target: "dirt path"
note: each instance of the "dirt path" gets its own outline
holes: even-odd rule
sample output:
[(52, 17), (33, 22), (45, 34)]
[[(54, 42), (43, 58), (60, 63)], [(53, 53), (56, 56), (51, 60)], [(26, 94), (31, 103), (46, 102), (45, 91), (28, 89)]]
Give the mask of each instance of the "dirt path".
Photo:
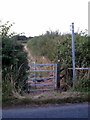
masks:
[(35, 59), (31, 53), (27, 46), (27, 44), (24, 44), (24, 49), (28, 54), (28, 63), (30, 64), (35, 63)]
[(33, 63), (47, 64), (51, 64), (51, 61), (47, 58), (44, 56), (37, 57), (34, 55), (33, 54), (31, 50), (27, 47), (27, 44), (24, 44), (24, 49), (28, 54), (28, 60), (30, 64)]
[[(51, 64), (51, 61), (47, 58), (43, 56), (37, 57), (33, 55), (31, 50), (27, 47), (27, 44), (24, 44), (24, 52), (25, 50), (28, 54), (28, 63), (31, 64), (36, 64), (34, 63), (38, 64), (36, 63), (41, 64)], [(48, 79), (48, 78), (44, 80), (42, 79), (43, 80), (32, 80), (34, 81), (30, 80), (27, 82), (30, 84), (32, 84), (32, 89), (33, 87), (33, 85), (36, 84), (55, 84), (51, 82), (55, 82), (55, 81), (54, 77), (53, 79)], [(35, 65), (28, 65), (30, 66), (30, 70), (45, 70), (52, 69), (53, 66), (41, 65), (43, 66), (37, 65), (33, 66)], [(35, 77), (36, 75), (37, 74), (38, 74), (37, 77), (41, 78), (40, 77), (40, 76), (43, 77), (53, 77), (53, 74), (55, 73), (49, 72), (47, 73), (37, 73), (35, 74), (35, 73), (32, 75), (31, 76), (32, 73), (28, 76), (30, 79)], [(40, 87), (38, 88), (44, 89), (52, 87), (53, 86), (37, 86), (37, 88)], [(35, 81), (35, 83), (33, 82)], [(31, 77), (32, 76), (34, 77)]]

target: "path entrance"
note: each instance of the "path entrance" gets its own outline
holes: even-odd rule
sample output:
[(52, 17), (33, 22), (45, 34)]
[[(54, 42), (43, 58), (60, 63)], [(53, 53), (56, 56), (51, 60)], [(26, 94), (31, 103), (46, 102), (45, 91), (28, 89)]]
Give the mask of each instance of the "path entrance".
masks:
[(54, 90), (56, 88), (57, 80), (57, 64), (29, 64), (30, 68), (30, 70), (26, 72), (29, 72), (28, 82), (27, 80), (28, 84), (28, 90), (29, 92), (40, 91)]

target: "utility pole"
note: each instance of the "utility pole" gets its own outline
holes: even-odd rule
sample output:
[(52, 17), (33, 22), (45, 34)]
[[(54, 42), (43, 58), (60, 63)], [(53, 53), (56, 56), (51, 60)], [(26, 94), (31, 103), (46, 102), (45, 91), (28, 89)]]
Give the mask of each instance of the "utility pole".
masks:
[(75, 83), (76, 77), (75, 64), (75, 50), (74, 37), (74, 23), (72, 23), (72, 57), (73, 69), (73, 88), (75, 88)]

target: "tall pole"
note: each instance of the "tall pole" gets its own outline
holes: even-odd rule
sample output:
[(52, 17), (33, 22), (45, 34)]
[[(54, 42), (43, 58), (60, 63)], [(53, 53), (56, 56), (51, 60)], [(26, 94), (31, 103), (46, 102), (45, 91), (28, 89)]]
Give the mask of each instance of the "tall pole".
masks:
[(75, 88), (75, 83), (76, 77), (75, 64), (75, 50), (74, 37), (74, 23), (72, 23), (72, 57), (73, 69), (73, 88)]

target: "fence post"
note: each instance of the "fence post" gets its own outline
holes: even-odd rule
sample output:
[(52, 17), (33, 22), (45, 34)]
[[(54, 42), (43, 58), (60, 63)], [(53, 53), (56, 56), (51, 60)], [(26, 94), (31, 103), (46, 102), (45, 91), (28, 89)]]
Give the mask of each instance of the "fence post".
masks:
[(58, 59), (57, 69), (56, 67), (57, 71), (56, 73), (57, 73), (56, 77), (57, 75), (56, 85), (57, 89), (60, 88), (60, 61)]

